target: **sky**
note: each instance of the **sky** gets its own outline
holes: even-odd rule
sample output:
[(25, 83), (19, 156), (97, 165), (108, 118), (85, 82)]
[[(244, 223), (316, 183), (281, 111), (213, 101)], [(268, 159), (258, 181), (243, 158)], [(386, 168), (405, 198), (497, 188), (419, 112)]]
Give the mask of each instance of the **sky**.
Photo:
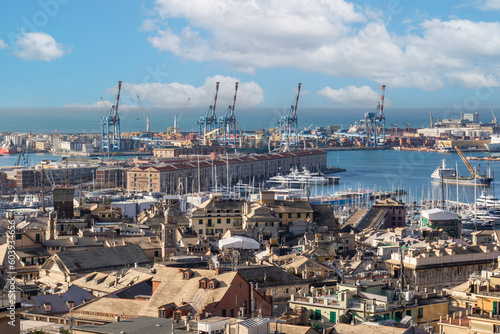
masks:
[(125, 1), (120, 0), (29, 0), (23, 1), (1, 1), (0, 9), (0, 108), (23, 108), (38, 107), (105, 111), (100, 97), (108, 107), (115, 102), (118, 80), (123, 81), (121, 103), (124, 108), (138, 108), (138, 94), (145, 108), (182, 108), (188, 103), (190, 108), (205, 108), (213, 103), (216, 82), (220, 82), (218, 105), (223, 108), (232, 103), (236, 82), (239, 82), (236, 105), (247, 108), (283, 108), (295, 103), (298, 82), (302, 83), (299, 106), (310, 108), (376, 108), (382, 85), (386, 85), (386, 108), (462, 108), (466, 111), (500, 105), (500, 63), (500, 0), (391, 0), (369, 1), (319, 0), (164, 0)]

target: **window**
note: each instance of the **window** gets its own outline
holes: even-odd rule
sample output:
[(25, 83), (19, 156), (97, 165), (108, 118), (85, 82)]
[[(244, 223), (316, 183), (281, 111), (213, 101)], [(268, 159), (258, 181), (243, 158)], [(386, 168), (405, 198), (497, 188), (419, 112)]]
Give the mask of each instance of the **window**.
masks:
[(199, 229), (199, 230), (198, 234), (202, 235), (203, 233), (203, 229)]
[(217, 224), (221, 224), (221, 220), (219, 217), (217, 220)]
[(282, 215), (282, 213), (279, 213), (279, 218), (283, 218)]
[(309, 218), (310, 217), (310, 213), (306, 213), (306, 218)]
[(203, 224), (203, 219), (199, 219), (199, 223), (200, 225)]
[(288, 213), (288, 218), (292, 218), (292, 213)]
[(40, 242), (40, 235), (38, 232), (35, 236), (35, 240), (36, 242)]
[(222, 317), (226, 317), (226, 309), (223, 309), (222, 312)]
[(458, 275), (462, 275), (462, 267), (457, 267), (457, 273)]
[(419, 309), (418, 307), (418, 312), (417, 317), (420, 318), (418, 319), (423, 318), (423, 309), (421, 306)]
[(247, 302), (245, 299), (243, 302), (243, 314), (247, 314), (248, 312), (247, 306)]
[(22, 235), (20, 234), (16, 234), (15, 240), (16, 239), (17, 240), (21, 240), (22, 239)]
[(154, 251), (154, 257), (158, 257), (159, 255), (159, 251)]
[(234, 309), (230, 309), (230, 317), (234, 317)]
[(301, 213), (297, 213), (297, 218), (301, 218)]
[(406, 310), (406, 315), (411, 316), (412, 316), (411, 311), (412, 310)]
[(183, 279), (188, 280), (189, 278), (189, 273), (188, 272), (184, 272), (183, 275)]
[(227, 224), (230, 224), (231, 223), (231, 219), (229, 218), (227, 218), (226, 221)]
[(212, 220), (210, 219), (208, 219), (207, 224), (207, 226), (212, 226)]

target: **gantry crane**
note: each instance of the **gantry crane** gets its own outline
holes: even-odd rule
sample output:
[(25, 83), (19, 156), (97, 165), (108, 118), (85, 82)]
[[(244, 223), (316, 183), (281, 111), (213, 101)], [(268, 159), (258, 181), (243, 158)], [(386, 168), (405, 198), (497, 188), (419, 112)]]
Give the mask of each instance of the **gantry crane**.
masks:
[(100, 124), (102, 128), (102, 141), (101, 150), (104, 152), (116, 152), (120, 151), (120, 120), (118, 112), (120, 94), (122, 81), (118, 81), (118, 90), (116, 102), (116, 105), (113, 105), (107, 112), (106, 116), (101, 120)]
[(179, 131), (179, 123), (183, 114), (185, 111), (190, 100), (190, 96), (184, 105), (178, 117), (176, 116), (178, 115), (174, 115), (174, 122), (173, 133), (178, 133)]
[(297, 110), (301, 87), (301, 83), (298, 83), (297, 93), (295, 106), (291, 105), (287, 111), (280, 119), (277, 123), (279, 131), (280, 139), (280, 149), (284, 151), (288, 151), (292, 148), (297, 148), (299, 143), (299, 136), (298, 123)]
[(393, 127), (395, 134), (395, 136), (397, 136), (397, 132), (398, 128), (397, 127), (397, 123), (393, 124), (388, 124)]
[(492, 115), (492, 123), (495, 125), (499, 124), (498, 123), (498, 119), (495, 115), (494, 111), (492, 107), (492, 105), (490, 102), (490, 107)]
[(217, 128), (217, 120), (215, 112), (218, 93), (219, 87), (220, 82), (216, 82), (216, 88), (213, 105), (209, 106), (205, 113), (199, 120), (197, 123), (199, 126), (199, 141), (200, 145), (203, 145), (204, 139), (204, 135), (209, 132)]
[(235, 82), (235, 90), (233, 98), (233, 102), (232, 105), (229, 105), (224, 114), (218, 118), (218, 127), (222, 129), (219, 138), (219, 142), (227, 146), (236, 144), (236, 120), (234, 112), (239, 82)]
[(149, 136), (150, 132), (150, 119), (149, 115), (146, 115), (145, 112), (141, 99), (139, 94), (136, 95), (139, 103), (139, 107), (140, 107), (144, 117), (146, 124), (146, 131)]
[(375, 112), (369, 113), (365, 113), (365, 117), (363, 121), (365, 125), (366, 146), (372, 146), (374, 147), (385, 146), (385, 117), (383, 113), (384, 100), (385, 92), (385, 85), (382, 85), (382, 90), (380, 100), (376, 108)]

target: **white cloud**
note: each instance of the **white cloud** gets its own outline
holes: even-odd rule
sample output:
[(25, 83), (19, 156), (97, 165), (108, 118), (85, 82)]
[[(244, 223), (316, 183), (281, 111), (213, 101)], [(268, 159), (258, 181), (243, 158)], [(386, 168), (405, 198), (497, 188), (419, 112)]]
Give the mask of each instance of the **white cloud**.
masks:
[[(190, 97), (189, 107), (208, 107), (213, 104), (213, 99), (215, 92), (215, 83), (220, 81), (217, 105), (216, 109), (220, 112), (225, 109), (232, 103), (235, 86), (235, 82), (239, 82), (236, 104), (238, 106), (254, 106), (264, 102), (264, 91), (258, 84), (252, 81), (248, 82), (242, 82), (236, 78), (218, 75), (206, 78), (203, 86), (197, 87), (188, 84), (176, 83), (148, 83), (142, 84), (122, 83), (122, 95), (132, 101), (137, 101), (136, 95), (139, 95), (143, 101), (148, 101), (151, 107), (181, 107)], [(109, 88), (106, 92), (109, 94), (116, 94), (117, 86)]]
[(0, 49), (4, 49), (8, 47), (8, 44), (1, 39), (0, 40)]
[(147, 19), (143, 21), (141, 27), (140, 26), (140, 31), (153, 31), (157, 29), (158, 29), (158, 27), (154, 19)]
[[(237, 0), (216, 0), (199, 2), (195, 0), (156, 0), (157, 24), (148, 39), (153, 46), (161, 51), (172, 53), (184, 59), (195, 61), (223, 61), (231, 67), (252, 74), (258, 68), (291, 68), (349, 78), (367, 78), (375, 82), (393, 87), (415, 87), (426, 90), (437, 90), (452, 85), (470, 86), (479, 83), (498, 86), (496, 60), (500, 55), (500, 22), (477, 22), (452, 18), (445, 21), (437, 19), (415, 22), (409, 31), (399, 35), (387, 30), (390, 15), (385, 15), (380, 10), (360, 7), (344, 0), (308, 0), (305, 6), (301, 0), (281, 1)], [(471, 82), (458, 79), (473, 70), (477, 77)], [(169, 25), (169, 20), (180, 19), (188, 22), (183, 26)], [(500, 3), (489, 0), (488, 5)], [(392, 15), (395, 20), (397, 13)]]
[[(326, 97), (333, 105), (349, 106), (360, 107), (375, 107), (380, 99), (380, 94), (376, 92), (371, 88), (367, 86), (362, 86), (358, 87), (354, 86), (349, 86), (345, 88), (335, 89), (328, 87), (326, 87), (318, 92), (318, 95)], [(388, 105), (390, 100), (386, 99), (384, 104)]]
[(445, 74), (447, 77), (450, 83), (472, 89), (479, 87), (496, 87), (500, 86), (500, 82), (498, 76), (493, 74), (482, 74), (472, 71), (467, 71), (463, 72), (453, 72)]
[(496, 10), (500, 9), (500, 0), (482, 0), (478, 1), (478, 8), (482, 9), (483, 10)]
[(61, 58), (63, 55), (71, 53), (71, 48), (65, 47), (62, 43), (57, 43), (51, 35), (41, 32), (32, 32), (28, 33), (22, 33), (14, 45), (14, 55), (22, 59), (29, 60), (33, 60), (50, 61), (54, 59)]

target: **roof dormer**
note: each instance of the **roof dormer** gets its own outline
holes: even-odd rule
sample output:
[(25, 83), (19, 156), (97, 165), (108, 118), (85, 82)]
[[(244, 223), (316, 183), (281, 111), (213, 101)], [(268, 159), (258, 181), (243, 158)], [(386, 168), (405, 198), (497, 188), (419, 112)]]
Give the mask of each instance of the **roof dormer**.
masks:
[(185, 280), (189, 280), (192, 276), (195, 273), (190, 269), (184, 269), (186, 270), (182, 270), (183, 279)]

